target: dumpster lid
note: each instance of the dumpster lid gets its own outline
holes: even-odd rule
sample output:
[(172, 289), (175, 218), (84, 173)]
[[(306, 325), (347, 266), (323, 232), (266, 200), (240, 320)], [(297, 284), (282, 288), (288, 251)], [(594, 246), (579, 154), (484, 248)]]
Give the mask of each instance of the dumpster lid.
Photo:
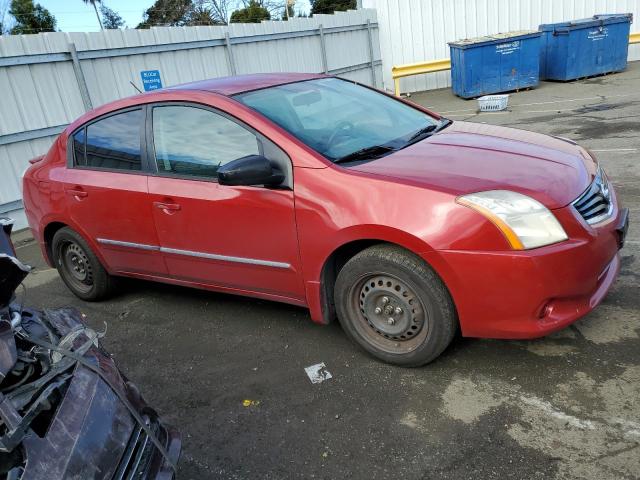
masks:
[(503, 43), (527, 38), (531, 38), (540, 36), (541, 32), (532, 30), (521, 30), (511, 32), (501, 33), (473, 38), (460, 40), (448, 43), (450, 47), (462, 48), (466, 48), (485, 45)]
[(571, 30), (595, 27), (610, 24), (628, 22), (632, 22), (633, 18), (633, 13), (627, 13), (625, 14), (601, 14), (588, 18), (550, 24), (543, 24), (539, 26), (539, 31), (567, 31)]

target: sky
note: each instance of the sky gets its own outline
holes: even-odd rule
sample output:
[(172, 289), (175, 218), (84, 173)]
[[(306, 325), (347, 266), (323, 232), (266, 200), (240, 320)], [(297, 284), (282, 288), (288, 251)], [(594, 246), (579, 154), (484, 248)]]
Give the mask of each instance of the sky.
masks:
[[(93, 7), (89, 4), (84, 4), (83, 0), (35, 0), (35, 3), (39, 3), (50, 11), (55, 17), (57, 21), (57, 29), (67, 32), (78, 31), (84, 32), (91, 31), (98, 31), (99, 27)], [(142, 21), (143, 12), (153, 4), (155, 0), (104, 0), (105, 5), (119, 13), (126, 23), (126, 26), (133, 28)], [(308, 12), (309, 10), (309, 4), (308, 0), (297, 0), (295, 8)]]

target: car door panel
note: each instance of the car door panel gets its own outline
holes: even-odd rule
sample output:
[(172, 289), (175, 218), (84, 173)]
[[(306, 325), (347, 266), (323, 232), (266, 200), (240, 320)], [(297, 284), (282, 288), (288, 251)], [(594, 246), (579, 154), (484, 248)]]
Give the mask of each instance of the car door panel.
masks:
[[(159, 204), (153, 208), (153, 216), (169, 273), (176, 278), (234, 288), (260, 291), (266, 293), (302, 298), (303, 290), (300, 273), (292, 191), (249, 187), (236, 187), (222, 186), (215, 182), (159, 177), (149, 177), (150, 200)], [(173, 210), (162, 208), (168, 204), (180, 207)]]
[(68, 165), (62, 176), (66, 204), (71, 218), (99, 251), (108, 269), (119, 272), (128, 272), (158, 275), (167, 275), (167, 270), (159, 246), (148, 197), (147, 174), (143, 167), (144, 151), (143, 147), (144, 117), (142, 109), (136, 108), (99, 118), (77, 130), (70, 138), (68, 145), (69, 152)]
[(108, 267), (113, 270), (151, 274), (166, 274), (166, 267), (158, 248), (158, 240), (147, 194), (147, 177), (143, 175), (89, 170), (85, 169), (70, 169), (64, 175), (65, 191), (69, 213), (74, 222), (79, 225), (95, 244), (99, 250)]
[(217, 183), (216, 174), (218, 166), (236, 158), (252, 154), (268, 155), (286, 163), (283, 170), (291, 172), (290, 159), (273, 144), (222, 112), (193, 105), (160, 104), (153, 106), (147, 118), (148, 149), (158, 171), (157, 175), (149, 177), (148, 188), (158, 237), (169, 275), (177, 279), (294, 298), (300, 300), (305, 296), (300, 268), (293, 193), (291, 187), (267, 188), (260, 186), (225, 186)]

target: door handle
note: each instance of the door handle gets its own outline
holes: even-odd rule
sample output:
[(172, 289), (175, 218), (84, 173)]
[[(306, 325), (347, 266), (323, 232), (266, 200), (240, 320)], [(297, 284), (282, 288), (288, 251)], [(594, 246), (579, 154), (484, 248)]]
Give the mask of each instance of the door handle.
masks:
[(154, 207), (155, 207), (164, 211), (167, 213), (171, 212), (175, 212), (181, 210), (181, 206), (180, 204), (172, 203), (168, 203), (156, 201), (157, 202), (153, 202)]
[(76, 198), (76, 199), (85, 198), (89, 195), (86, 191), (79, 189), (67, 189), (66, 192), (67, 194)]

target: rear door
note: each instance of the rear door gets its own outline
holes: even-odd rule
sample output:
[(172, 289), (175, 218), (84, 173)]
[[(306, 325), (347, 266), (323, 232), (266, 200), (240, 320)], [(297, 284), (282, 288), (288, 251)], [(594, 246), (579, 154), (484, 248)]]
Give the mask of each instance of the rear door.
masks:
[(148, 196), (145, 145), (144, 108), (133, 108), (120, 111), (98, 118), (75, 131), (68, 144), (68, 166), (62, 180), (69, 214), (84, 234), (99, 251), (110, 269), (117, 271), (158, 275), (166, 275), (167, 271), (160, 253)]
[[(295, 221), (291, 162), (286, 154), (266, 138), (224, 113), (201, 105), (169, 103), (150, 106), (148, 117), (149, 158), (155, 163), (156, 175), (149, 177), (150, 200), (161, 246), (170, 275), (174, 278), (242, 291), (258, 292), (300, 300), (304, 298)], [(217, 183), (217, 168), (227, 162), (250, 154), (261, 154), (280, 166), (287, 175), (287, 186), (280, 188), (267, 188), (263, 186), (224, 186)]]

